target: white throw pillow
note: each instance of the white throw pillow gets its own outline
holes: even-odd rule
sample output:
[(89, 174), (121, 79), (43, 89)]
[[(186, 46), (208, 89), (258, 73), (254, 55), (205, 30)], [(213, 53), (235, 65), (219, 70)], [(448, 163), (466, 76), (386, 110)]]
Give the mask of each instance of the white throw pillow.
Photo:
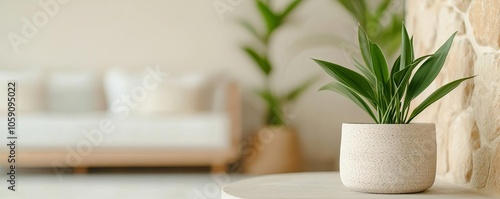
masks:
[(22, 112), (35, 112), (42, 111), (46, 109), (45, 93), (45, 88), (44, 75), (42, 71), (37, 69), (32, 70), (18, 70), (0, 71), (0, 109), (4, 113), (7, 109), (7, 82), (12, 80), (16, 81), (16, 110)]
[(96, 72), (90, 71), (57, 71), (51, 73), (48, 77), (48, 107), (49, 111), (58, 112), (85, 112), (100, 111), (104, 110), (104, 99), (100, 80)]
[(114, 69), (107, 72), (105, 79), (105, 90), (107, 98), (107, 102), (108, 106), (112, 112), (121, 112), (116, 108), (125, 106), (129, 108), (131, 113), (145, 114), (168, 113), (187, 113), (208, 110), (211, 103), (212, 93), (212, 79), (207, 74), (183, 74), (179, 75), (171, 74), (161, 80), (154, 89), (146, 89), (144, 85), (144, 80), (149, 74), (144, 70), (140, 71), (136, 71), (121, 69)]
[(171, 75), (164, 80), (157, 89), (150, 91), (147, 98), (137, 107), (136, 111), (143, 113), (156, 113), (160, 112), (179, 113), (193, 112), (205, 110), (207, 109), (206, 104), (206, 100), (209, 100), (205, 93), (204, 87), (207, 82), (207, 77), (200, 74), (193, 74), (191, 75)]

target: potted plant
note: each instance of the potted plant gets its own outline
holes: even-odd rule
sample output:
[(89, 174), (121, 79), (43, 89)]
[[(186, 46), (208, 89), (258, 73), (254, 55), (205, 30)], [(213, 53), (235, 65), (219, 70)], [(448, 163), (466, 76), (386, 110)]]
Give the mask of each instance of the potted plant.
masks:
[(285, 105), (296, 100), (314, 82), (315, 78), (308, 79), (297, 85), (288, 91), (281, 94), (272, 88), (271, 83), (275, 67), (273, 63), (269, 58), (270, 42), (279, 28), (286, 24), (288, 18), (300, 5), (304, 1), (300, 0), (293, 0), (280, 11), (271, 7), (270, 1), (260, 0), (255, 0), (260, 16), (266, 29), (264, 33), (260, 33), (257, 28), (247, 21), (243, 20), (240, 22), (243, 26), (257, 41), (242, 48), (263, 76), (265, 81), (263, 88), (259, 88), (256, 93), (266, 104), (265, 126), (263, 127), (250, 137), (249, 144), (245, 157), (243, 157), (243, 172), (253, 174), (261, 174), (278, 173), (299, 171), (301, 169), (300, 152), (296, 131), (293, 127), (289, 125), (284, 112)]
[(413, 119), (429, 106), (453, 90), (462, 82), (473, 77), (467, 77), (453, 81), (441, 87), (428, 96), (422, 103), (415, 107), (410, 107), (412, 101), (424, 91), (434, 80), (442, 69), (456, 32), (433, 54), (414, 59), (413, 38), (410, 39), (403, 24), (402, 33), (401, 53), (390, 69), (379, 46), (371, 42), (362, 28), (358, 28), (359, 46), (364, 63), (354, 60), (356, 66), (360, 73), (330, 62), (315, 60), (335, 81), (324, 86), (319, 90), (330, 90), (338, 93), (348, 98), (364, 110), (374, 120), (375, 124), (365, 124), (343, 123), (342, 128), (340, 159), (340, 174), (343, 184), (352, 190), (373, 193), (411, 193), (423, 191), (431, 187), (434, 182), (436, 169), (436, 142), (435, 125), (430, 123), (410, 123)]

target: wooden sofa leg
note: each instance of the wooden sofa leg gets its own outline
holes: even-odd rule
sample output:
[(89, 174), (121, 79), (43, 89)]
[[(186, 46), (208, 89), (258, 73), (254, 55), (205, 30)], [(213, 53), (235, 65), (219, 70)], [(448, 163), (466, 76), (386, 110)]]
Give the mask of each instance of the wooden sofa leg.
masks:
[(77, 167), (73, 168), (73, 173), (76, 174), (87, 174), (88, 172), (88, 168), (86, 167)]
[(223, 164), (215, 164), (211, 165), (211, 172), (214, 173), (223, 173), (227, 172), (227, 166), (224, 162)]

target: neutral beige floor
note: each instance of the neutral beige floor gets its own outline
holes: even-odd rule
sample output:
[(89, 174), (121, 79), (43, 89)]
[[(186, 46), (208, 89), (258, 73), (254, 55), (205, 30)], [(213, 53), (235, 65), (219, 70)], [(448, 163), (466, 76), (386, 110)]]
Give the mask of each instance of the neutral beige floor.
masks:
[(15, 193), (7, 190), (6, 175), (1, 175), (0, 199), (99, 199), (101, 198), (110, 199), (114, 198), (121, 199), (205, 199), (220, 198), (220, 191), (221, 187), (228, 183), (247, 178), (239, 175), (211, 175), (203, 172), (175, 173), (171, 171), (167, 172), (138, 172), (130, 174), (123, 174), (123, 170), (119, 172), (111, 172), (95, 171), (88, 175), (78, 175), (66, 174), (59, 178), (53, 173), (37, 174), (37, 172), (23, 172), (18, 175), (17, 190)]

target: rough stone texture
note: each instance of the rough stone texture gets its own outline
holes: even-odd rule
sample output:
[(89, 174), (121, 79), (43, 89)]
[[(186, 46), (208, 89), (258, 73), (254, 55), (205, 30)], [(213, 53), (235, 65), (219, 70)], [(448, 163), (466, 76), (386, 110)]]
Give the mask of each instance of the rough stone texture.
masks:
[(500, 82), (500, 59), (493, 54), (484, 54), (486, 55), (479, 56), (476, 62), (475, 69), (475, 74), (478, 75), (474, 82), (475, 82), (475, 87), (471, 101), (473, 102), (472, 107), (476, 110), (475, 115), (477, 123), (482, 135), (487, 143), (491, 143), (500, 136), (500, 89), (498, 86)]
[(472, 4), (469, 13), (470, 22), (474, 30), (474, 34), (477, 40), (478, 44), (486, 46), (490, 46), (499, 49), (500, 45), (500, 18), (498, 17), (500, 8), (500, 1), (496, 0), (476, 0), (472, 2)]
[(460, 11), (465, 12), (467, 11), (470, 5), (471, 1), (472, 0), (455, 0), (451, 2), (454, 3), (455, 7), (457, 7)]
[(498, 189), (499, 186), (500, 188), (500, 145), (497, 145), (496, 150), (496, 151), (494, 154), (491, 165), (490, 172), (491, 179), (489, 179), (488, 184), (489, 182), (489, 187), (495, 187), (496, 189), (493, 190), (494, 194), (499, 195), (500, 195), (500, 189)]
[[(452, 49), (450, 50), (449, 57), (446, 63), (448, 67), (443, 70), (443, 72), (447, 71), (446, 72), (445, 82), (442, 82), (441, 85), (459, 78), (466, 77), (474, 75), (474, 67), (459, 67), (465, 65), (470, 66), (474, 66), (476, 58), (477, 57), (470, 43), (467, 39), (461, 39), (459, 38), (454, 41)], [(455, 101), (455, 103), (448, 104), (450, 109), (455, 110), (464, 110), (471, 106), (471, 102), (472, 92), (474, 89), (474, 81), (466, 81), (459, 86), (455, 91), (450, 93), (447, 97), (450, 99)]]
[(446, 30), (450, 32), (441, 32), (441, 34), (437, 35), (437, 40), (446, 40), (453, 33), (457, 31), (457, 35), (465, 34), (465, 26), (463, 21), (461, 20), (460, 13), (454, 12), (453, 13), (453, 8), (449, 7), (444, 9), (440, 9), (439, 12), (437, 20), (438, 20), (437, 27), (442, 30)]
[(474, 167), (472, 175), (471, 184), (473, 187), (478, 188), (484, 188), (486, 185), (488, 178), (490, 170), (491, 151), (492, 150), (487, 147), (482, 147), (474, 153), (474, 155), (473, 162), (475, 167)]
[(416, 55), (420, 56), (432, 53), (444, 43), (452, 33), (458, 31), (444, 68), (430, 87), (419, 97), (415, 100), (414, 105), (419, 103), (434, 90), (447, 83), (456, 79), (473, 75), (478, 75), (473, 79), (461, 84), (458, 88), (423, 112), (415, 121), (422, 122), (435, 122), (437, 133), (437, 175), (443, 176), (450, 181), (460, 184), (468, 184), (486, 193), (500, 196), (500, 60), (500, 0), (408, 0), (406, 21), (409, 30), (415, 39)]
[(466, 184), (470, 178), (472, 173), (472, 162), (473, 164), (472, 155), (472, 138), (471, 134), (473, 126), (473, 121), (471, 111), (465, 111), (459, 114), (450, 124), (449, 129), (449, 160), (448, 158), (449, 166), (449, 170), (457, 172), (452, 173), (453, 180), (457, 183), (462, 184)]

